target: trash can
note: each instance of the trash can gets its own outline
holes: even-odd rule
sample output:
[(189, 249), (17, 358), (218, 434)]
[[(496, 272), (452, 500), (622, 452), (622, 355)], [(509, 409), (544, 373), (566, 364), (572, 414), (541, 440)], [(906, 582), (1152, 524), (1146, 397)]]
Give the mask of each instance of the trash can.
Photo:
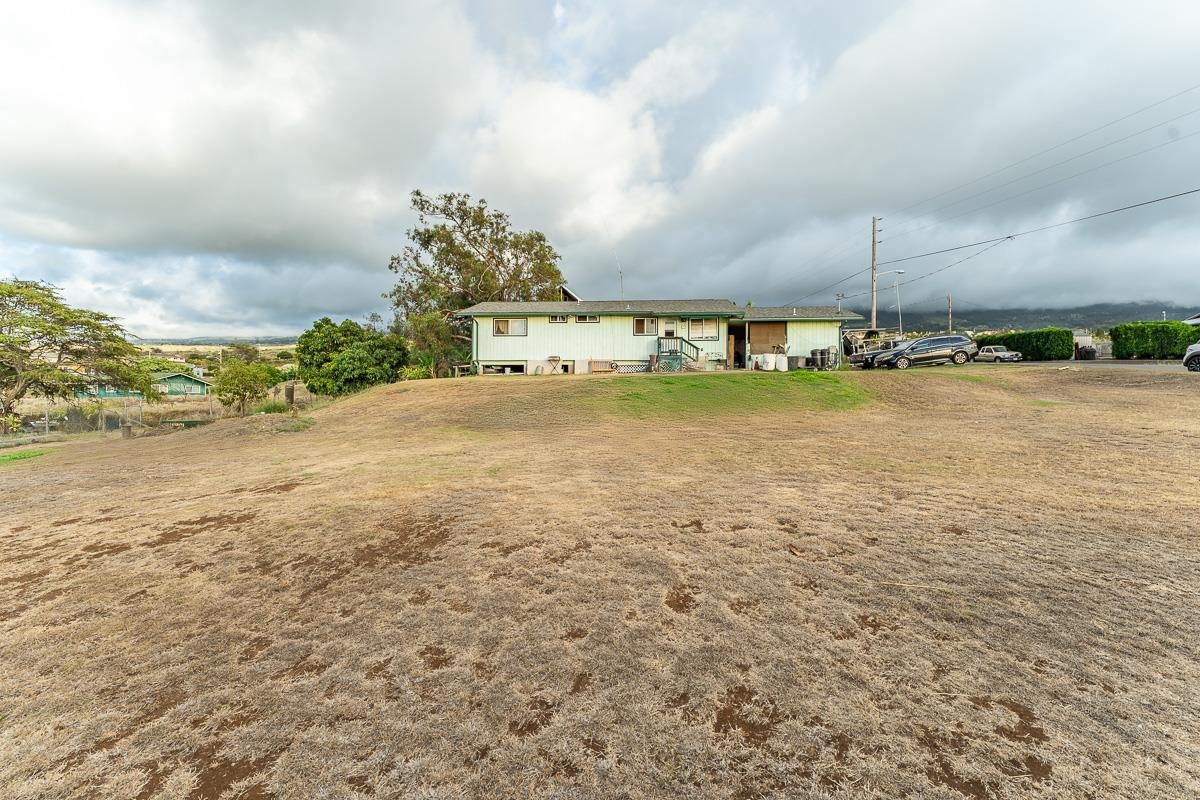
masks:
[(806, 364), (804, 364), (805, 359), (801, 356), (788, 356), (787, 360), (788, 364), (788, 371), (794, 371), (799, 369)]
[(1081, 346), (1079, 349), (1079, 360), (1096, 360), (1097, 356), (1097, 348), (1093, 346)]
[(829, 353), (827, 349), (822, 348), (811, 350), (811, 355), (814, 367), (818, 369), (825, 369), (828, 365)]

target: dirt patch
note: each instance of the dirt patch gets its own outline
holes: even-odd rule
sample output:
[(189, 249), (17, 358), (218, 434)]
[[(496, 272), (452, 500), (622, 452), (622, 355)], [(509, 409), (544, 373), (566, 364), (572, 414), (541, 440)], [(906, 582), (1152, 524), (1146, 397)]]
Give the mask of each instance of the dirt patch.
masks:
[(698, 602), (695, 597), (697, 586), (682, 584), (677, 584), (667, 592), (665, 604), (675, 612), (679, 614), (689, 613), (697, 606)]
[(935, 766), (927, 768), (925, 774), (932, 783), (948, 787), (973, 800), (988, 800), (993, 796), (988, 787), (984, 782), (978, 779), (968, 779), (957, 775), (945, 761), (939, 761)]
[(85, 517), (76, 517), (72, 518), (55, 521), (51, 523), (51, 527), (60, 527), (77, 523), (83, 521)]
[(576, 627), (573, 627), (564, 634), (562, 638), (569, 641), (581, 639), (587, 636), (588, 631), (584, 629)]
[(549, 724), (558, 708), (558, 705), (538, 696), (529, 701), (528, 707), (529, 713), (522, 719), (510, 722), (508, 727), (509, 733), (518, 737), (527, 737), (535, 734)]
[(900, 626), (897, 624), (889, 623), (880, 619), (876, 614), (861, 614), (855, 616), (855, 620), (859, 627), (870, 632), (873, 635), (878, 634), (881, 630), (892, 631), (898, 630)]
[(1001, 771), (1006, 775), (1012, 777), (1029, 777), (1035, 782), (1043, 782), (1051, 777), (1053, 769), (1050, 764), (1033, 755), (1027, 755), (1022, 760), (1001, 766)]
[(431, 671), (441, 669), (449, 666), (452, 662), (453, 658), (444, 647), (437, 645), (427, 645), (420, 650), (419, 654), (426, 668)]
[(431, 593), (425, 589), (421, 589), (409, 596), (406, 600), (412, 605), (416, 605), (418, 606), (426, 604), (431, 598)]
[(734, 732), (740, 733), (742, 737), (747, 743), (757, 747), (761, 746), (773, 735), (776, 725), (784, 719), (773, 702), (762, 700), (754, 690), (744, 686), (737, 686), (729, 689), (718, 699), (713, 730), (719, 734)]
[(198, 771), (195, 788), (189, 796), (190, 800), (219, 800), (222, 794), (238, 783), (256, 775), (273, 764), (278, 757), (279, 753), (271, 753), (254, 759), (234, 760), (218, 757), (223, 743), (218, 741), (207, 745), (195, 751), (187, 759)]
[(570, 694), (575, 695), (585, 692), (593, 684), (593, 675), (589, 672), (582, 672), (575, 675), (570, 690)]
[(686, 530), (691, 529), (697, 532), (705, 532), (704, 523), (699, 519), (693, 519), (685, 523), (672, 522), (672, 526), (680, 530)]
[(233, 512), (203, 516), (177, 523), (164, 531), (153, 541), (145, 545), (149, 547), (156, 547), (175, 543), (203, 533), (231, 529), (249, 522), (258, 515), (252, 511), (239, 514)]
[(242, 650), (238, 660), (242, 663), (245, 663), (254, 660), (259, 654), (273, 643), (273, 640), (264, 636), (259, 636), (251, 639)]
[(304, 484), (298, 481), (292, 482), (286, 482), (253, 488), (248, 490), (251, 494), (261, 495), (280, 494), (290, 492)]

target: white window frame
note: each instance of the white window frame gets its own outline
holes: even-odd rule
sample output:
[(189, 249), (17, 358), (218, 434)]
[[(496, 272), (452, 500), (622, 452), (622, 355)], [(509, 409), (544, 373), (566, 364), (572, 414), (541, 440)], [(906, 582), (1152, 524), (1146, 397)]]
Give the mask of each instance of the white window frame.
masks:
[(566, 324), (568, 321), (568, 315), (548, 315), (548, 322), (552, 324)]
[[(689, 335), (688, 339), (694, 341), (712, 341), (719, 340), (720, 336), (719, 318), (696, 318), (688, 320)], [(712, 335), (706, 335), (706, 329), (711, 323), (712, 327)], [(697, 324), (699, 324), (700, 334), (698, 335), (696, 331)]]
[[(658, 318), (654, 317), (635, 317), (633, 320), (633, 334), (636, 336), (657, 336), (658, 326)], [(638, 323), (643, 322), (643, 328), (642, 332), (638, 332)]]
[(599, 323), (599, 315), (583, 314), (576, 314), (575, 319), (576, 323), (587, 324)]
[[(528, 336), (528, 318), (520, 317), (514, 318), (493, 318), (493, 336)], [(512, 323), (519, 323), (520, 332), (512, 332)], [(503, 332), (500, 331), (500, 323), (510, 323), (506, 326), (507, 330)]]

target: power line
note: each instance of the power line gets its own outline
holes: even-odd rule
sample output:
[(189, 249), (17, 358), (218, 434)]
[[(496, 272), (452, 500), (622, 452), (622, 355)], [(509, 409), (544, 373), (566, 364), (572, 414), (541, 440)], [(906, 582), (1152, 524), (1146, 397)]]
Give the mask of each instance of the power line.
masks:
[[(940, 268), (911, 279), (897, 282), (895, 285), (904, 286), (922, 280), (949, 269), (983, 254), (1006, 242), (1011, 240), (1016, 237), (1005, 237), (974, 253)], [(861, 296), (869, 295), (871, 291), (866, 291), (847, 296), (843, 299), (848, 299)]]
[(1185, 140), (1200, 135), (1200, 129), (1189, 134), (1142, 150), (1059, 179), (972, 209), (962, 212), (909, 232), (914, 233), (933, 228), (948, 222), (1027, 195), (1062, 183), (1103, 168)]
[[(1195, 108), (1185, 113), (1093, 148), (1089, 150), (1062, 160), (995, 186), (953, 201), (911, 219), (910, 223), (915, 222), (925, 217), (929, 217), (943, 210), (967, 201), (990, 193), (1051, 170), (1059, 166), (1066, 164), (1142, 135), (1162, 126), (1171, 124), (1187, 117), (1200, 113), (1200, 108)], [(899, 232), (895, 236), (900, 237), (935, 226), (931, 225), (920, 229)], [(1175, 139), (1132, 155), (1137, 155), (1179, 140)], [(1134, 156), (1130, 155), (1093, 168), (1097, 169)], [(1077, 177), (1087, 172), (1082, 172), (1069, 177)]]
[[(1073, 219), (1036, 228), (942, 250), (879, 263), (877, 266), (905, 261), (975, 247), (988, 246), (983, 249), (948, 265), (908, 280), (899, 282), (901, 286), (906, 285), (942, 272), (980, 255), (1007, 241), (1015, 240), (1020, 237), (1086, 221), (1199, 193), (1200, 187), (1189, 190)], [(868, 267), (788, 304), (796, 303), (832, 288), (871, 269)], [(843, 300), (866, 295), (871, 293), (868, 291), (845, 296)]]
[(923, 199), (892, 213), (900, 214), (930, 201), (975, 184), (1046, 154), (1138, 115), (1184, 95), (1200, 89), (1200, 82), (1172, 95), (1144, 107), (1045, 149), (960, 185)]
[[(1059, 149), (1089, 136), (1100, 131), (1104, 130), (1159, 106), (1163, 105), (1175, 99), (1200, 89), (1200, 83), (1197, 83), (1169, 96), (1110, 121), (1063, 141), (1044, 149), (1024, 158), (1018, 160), (1000, 168), (974, 179), (918, 201), (902, 208), (896, 211), (891, 212), (886, 216), (892, 216), (906, 212), (930, 201), (934, 200), (975, 184), (1040, 157), (1041, 156)], [(854, 273), (834, 283), (815, 292), (809, 294), (792, 302), (795, 303), (799, 302), (843, 283), (847, 280), (865, 272), (869, 271), (869, 268)], [(835, 258), (840, 261), (843, 255), (857, 248), (859, 246), (852, 245), (826, 254), (820, 261), (831, 261)], [(936, 252), (940, 253), (949, 252), (974, 245), (964, 245), (965, 246)], [(807, 271), (807, 274), (812, 274), (823, 267), (816, 267)], [(896, 263), (901, 260), (909, 260), (907, 259), (901, 259), (890, 261), (882, 262), (883, 264)], [(973, 209), (973, 211), (981, 210), (991, 206), (984, 206), (977, 209)], [(1052, 183), (1038, 188), (1046, 188), (1056, 184)], [(923, 214), (912, 219), (914, 221), (922, 216), (926, 216), (928, 214)], [(928, 226), (918, 230), (924, 230), (935, 226)], [(1035, 174), (1040, 174), (1036, 172), (1024, 177), (1030, 177)], [(1023, 195), (1017, 195), (1011, 198), (1006, 199), (1014, 199)], [(1076, 177), (1086, 173), (1080, 173), (1072, 177)], [(996, 240), (989, 240), (984, 243), (989, 243)], [(932, 255), (938, 253), (931, 253), (925, 255)], [(1051, 166), (1056, 166), (1066, 161)], [(936, 213), (936, 211), (928, 212), (929, 213)], [(997, 189), (1003, 187), (993, 187)], [(969, 211), (963, 213), (973, 213)], [(1159, 123), (1163, 125), (1168, 123)], [(1036, 189), (1029, 191), (1038, 191)], [(898, 235), (907, 235), (903, 233)], [(1141, 133), (1147, 132), (1143, 130)], [(1011, 185), (1007, 183), (1003, 185)], [(1107, 164), (1100, 166), (1107, 166)], [(964, 202), (962, 200), (957, 202)], [(1003, 200), (997, 202), (1004, 202)], [(1095, 150), (1089, 152), (1095, 152)], [(1116, 163), (1115, 161), (1110, 163)], [(1069, 178), (1063, 180), (1069, 180)]]
[(1170, 200), (1200, 192), (1200, 188), (1190, 190), (1146, 201), (1038, 228), (997, 237), (972, 243), (930, 252), (887, 261), (879, 262), (879, 266), (903, 262), (925, 257), (932, 256), (1015, 238), (1092, 219)]

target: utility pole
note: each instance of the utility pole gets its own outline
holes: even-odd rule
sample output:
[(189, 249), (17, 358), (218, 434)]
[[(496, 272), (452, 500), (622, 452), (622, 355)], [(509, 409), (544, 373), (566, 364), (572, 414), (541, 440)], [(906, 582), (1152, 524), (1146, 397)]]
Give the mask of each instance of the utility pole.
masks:
[(871, 312), (870, 327), (873, 331), (877, 329), (877, 235), (878, 232), (877, 225), (879, 218), (872, 216), (871, 245), (871, 261), (870, 265), (871, 273)]
[(952, 311), (952, 293), (948, 291), (947, 295), (948, 307), (948, 316), (949, 332), (952, 333), (954, 332), (953, 320)]

